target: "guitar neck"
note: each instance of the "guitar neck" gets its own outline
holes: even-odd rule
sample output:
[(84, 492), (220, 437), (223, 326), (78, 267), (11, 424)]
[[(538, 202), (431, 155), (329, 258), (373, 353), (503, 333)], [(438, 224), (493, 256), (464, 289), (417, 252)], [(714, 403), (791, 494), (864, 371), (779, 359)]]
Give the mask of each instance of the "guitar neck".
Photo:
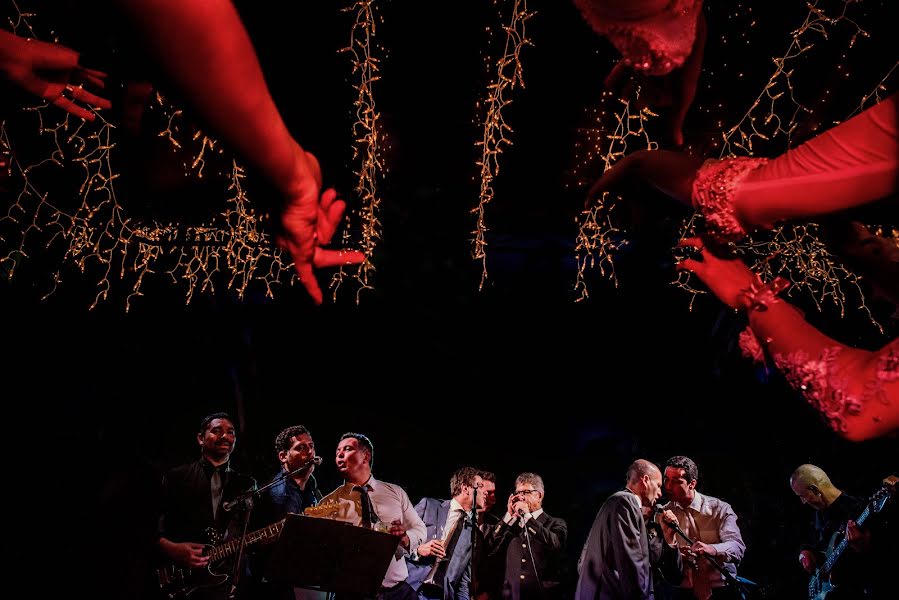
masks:
[[(827, 559), (821, 569), (822, 573), (829, 574), (838, 559), (848, 546), (849, 544), (848, 540), (845, 536), (838, 545), (834, 549), (831, 554)], [(865, 509), (855, 522), (859, 526), (863, 525), (870, 514), (870, 506), (865, 508)]]
[[(269, 539), (273, 538), (280, 534), (286, 520), (282, 520), (247, 534), (243, 539), (247, 546)], [(223, 544), (216, 546), (209, 551), (208, 555), (213, 563), (233, 555), (237, 551), (240, 546), (241, 539), (237, 538)]]

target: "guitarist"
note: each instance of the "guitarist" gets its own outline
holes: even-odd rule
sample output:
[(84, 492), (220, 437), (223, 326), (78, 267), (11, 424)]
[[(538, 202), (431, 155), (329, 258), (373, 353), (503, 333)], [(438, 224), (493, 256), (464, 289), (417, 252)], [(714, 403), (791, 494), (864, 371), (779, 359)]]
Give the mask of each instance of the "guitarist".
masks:
[(799, 561), (807, 573), (814, 574), (826, 561), (828, 547), (835, 546), (845, 535), (849, 538), (850, 546), (832, 571), (830, 582), (835, 586), (827, 595), (827, 600), (867, 599), (880, 597), (874, 595), (875, 580), (880, 574), (872, 565), (881, 558), (872, 545), (870, 529), (857, 527), (854, 522), (865, 509), (866, 501), (849, 495), (836, 487), (822, 469), (812, 464), (803, 464), (796, 469), (790, 479), (791, 488), (801, 501), (816, 510), (815, 521), (815, 538), (812, 544), (803, 546), (799, 555)]
[[(224, 511), (221, 503), (255, 486), (254, 479), (231, 469), (230, 458), (236, 443), (236, 431), (233, 420), (227, 413), (218, 412), (206, 416), (201, 422), (196, 438), (201, 454), (196, 461), (176, 467), (166, 473), (163, 484), (163, 503), (160, 517), (157, 545), (162, 555), (163, 561), (183, 568), (192, 569), (191, 586), (206, 584), (205, 570), (210, 560), (204, 553), (205, 544), (218, 543), (209, 537), (210, 530), (227, 537), (239, 535), (242, 522), (240, 510)], [(216, 600), (228, 597), (232, 586), (226, 583), (209, 588), (202, 587), (190, 594), (190, 600)], [(220, 565), (216, 572), (230, 575), (232, 568), (227, 565)]]

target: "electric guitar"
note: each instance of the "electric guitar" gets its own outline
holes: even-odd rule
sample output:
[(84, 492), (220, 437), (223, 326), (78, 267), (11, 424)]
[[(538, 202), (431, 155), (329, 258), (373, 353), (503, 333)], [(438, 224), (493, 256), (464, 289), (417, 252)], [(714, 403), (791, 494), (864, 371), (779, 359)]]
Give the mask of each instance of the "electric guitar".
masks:
[[(230, 575), (216, 572), (216, 566), (225, 559), (235, 554), (240, 547), (241, 539), (237, 538), (217, 545), (210, 545), (203, 555), (210, 557), (209, 563), (205, 567), (187, 568), (174, 565), (165, 567), (157, 570), (157, 577), (160, 590), (170, 599), (187, 598), (197, 590), (211, 588), (222, 585), (229, 579)], [(283, 519), (275, 523), (247, 534), (243, 539), (246, 546), (275, 538), (279, 535), (285, 521)]]
[[(837, 545), (835, 540), (839, 537), (840, 531), (834, 533), (828, 547), (824, 564), (816, 570), (809, 583), (809, 600), (823, 600), (835, 587), (830, 581), (830, 576), (833, 568), (849, 544), (846, 536)], [(881, 511), (895, 490), (899, 477), (890, 476), (884, 479), (882, 487), (869, 499), (863, 512), (855, 521), (858, 526), (862, 525), (868, 517)]]
[[(235, 554), (240, 546), (240, 537), (218, 545), (217, 533), (213, 530), (207, 532), (212, 542), (204, 553), (211, 558), (206, 567), (188, 568), (171, 565), (157, 570), (157, 577), (159, 588), (168, 599), (186, 599), (197, 590), (217, 587), (229, 580), (230, 574), (216, 572), (216, 566), (225, 559)], [(283, 528), (285, 520), (283, 519), (275, 523), (247, 534), (244, 538), (245, 547), (277, 538)], [(304, 515), (319, 518), (333, 518), (339, 510), (339, 505), (335, 502), (326, 502), (320, 505), (307, 507), (304, 511)]]

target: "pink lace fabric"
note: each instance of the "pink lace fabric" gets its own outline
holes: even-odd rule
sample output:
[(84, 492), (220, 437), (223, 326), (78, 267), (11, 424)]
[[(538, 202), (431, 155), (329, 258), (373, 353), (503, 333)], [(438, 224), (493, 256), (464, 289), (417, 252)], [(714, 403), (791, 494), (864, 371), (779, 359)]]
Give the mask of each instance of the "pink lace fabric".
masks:
[(702, 213), (705, 218), (707, 233), (719, 242), (723, 243), (736, 241), (746, 236), (746, 231), (735, 216), (733, 196), (740, 183), (751, 172), (767, 163), (767, 159), (760, 158), (736, 157), (719, 160), (711, 159), (706, 161), (698, 171), (693, 183), (692, 192), (692, 202), (695, 209)]
[(609, 38), (621, 54), (626, 64), (649, 75), (664, 75), (683, 65), (690, 53), (696, 38), (697, 18), (701, 10), (702, 0), (575, 0), (576, 5), (596, 32)]
[(750, 359), (755, 363), (766, 364), (764, 349), (754, 332), (750, 327), (746, 327), (739, 335), (738, 340), (738, 345), (743, 356)]
[[(807, 352), (800, 350), (784, 355), (775, 353), (773, 357), (776, 366), (784, 375), (789, 384), (803, 395), (806, 400), (821, 414), (831, 428), (840, 432), (847, 432), (846, 417), (860, 414), (864, 405), (874, 402), (885, 405), (890, 403), (884, 385), (899, 380), (899, 340), (895, 340), (882, 349), (874, 378), (863, 385), (861, 397), (848, 391), (850, 384), (849, 378), (839, 373), (837, 367), (837, 361), (842, 349), (836, 346), (825, 349), (817, 359), (812, 359)], [(876, 415), (871, 418), (877, 419)]]

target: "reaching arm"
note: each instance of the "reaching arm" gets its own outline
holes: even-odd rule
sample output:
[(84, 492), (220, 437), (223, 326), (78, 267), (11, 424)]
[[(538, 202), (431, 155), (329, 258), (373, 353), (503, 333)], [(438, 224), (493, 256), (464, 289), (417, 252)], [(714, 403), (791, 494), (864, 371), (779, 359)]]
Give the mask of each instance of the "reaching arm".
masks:
[[(251, 162), (282, 192), (306, 179), (313, 181), (316, 176), (313, 166), (304, 160), (297, 160), (297, 147), (269, 93), (256, 53), (248, 34), (231, 0), (207, 0), (188, 2), (177, 0), (113, 0), (143, 38), (152, 56), (188, 101), (217, 133), (225, 137), (234, 150)], [(265, 154), (258, 152), (265, 147)]]
[(661, 150), (640, 150), (624, 157), (603, 173), (601, 177), (593, 184), (588, 193), (587, 202), (591, 204), (601, 197), (604, 192), (609, 192), (633, 180), (640, 179), (685, 205), (690, 205), (692, 183), (697, 171), (702, 164), (702, 160), (681, 152)]
[(285, 199), (282, 205), (274, 208), (276, 226), (280, 226), (279, 243), (291, 253), (300, 280), (317, 304), (323, 300), (312, 268), (362, 262), (365, 256), (357, 252), (340, 252), (322, 249), (319, 245), (329, 243), (346, 205), (331, 189), (320, 196), (321, 173), (315, 157), (303, 149), (290, 134), (269, 92), (251, 40), (231, 0), (209, 0), (185, 2), (181, 0), (112, 0), (142, 36), (161, 69), (209, 125), (242, 157), (260, 171)]
[[(893, 340), (877, 351), (869, 351), (844, 345), (823, 334), (809, 324), (797, 309), (780, 299), (740, 259), (723, 259), (703, 250), (702, 261), (691, 259), (683, 261), (677, 268), (695, 273), (720, 300), (731, 308), (745, 310), (749, 313), (750, 332), (741, 335), (741, 346), (746, 354), (762, 360), (763, 351), (769, 353), (791, 386), (800, 391), (839, 435), (849, 440), (860, 441), (887, 434), (899, 429), (899, 340)], [(700, 239), (683, 240), (682, 245), (701, 248)]]
[(723, 561), (738, 564), (742, 561), (743, 556), (745, 552), (745, 544), (742, 538), (741, 532), (737, 522), (737, 516), (730, 505), (726, 504), (722, 509), (725, 513), (719, 527), (719, 537), (720, 541), (710, 545), (715, 548), (716, 556), (720, 557)]
[(680, 146), (684, 144), (683, 133), (683, 123), (695, 97), (696, 91), (701, 70), (707, 33), (707, 25), (704, 15), (701, 10), (697, 18), (696, 37), (691, 53), (687, 58), (682, 68), (674, 71), (671, 75), (674, 79), (675, 86), (672, 110), (669, 120), (670, 135), (675, 145)]
[(813, 217), (855, 207), (895, 194), (899, 191), (899, 127), (897, 121), (899, 94), (894, 94), (862, 112), (774, 159), (748, 174), (745, 179), (734, 191), (732, 200), (735, 214), (745, 229), (766, 228), (780, 221)]

